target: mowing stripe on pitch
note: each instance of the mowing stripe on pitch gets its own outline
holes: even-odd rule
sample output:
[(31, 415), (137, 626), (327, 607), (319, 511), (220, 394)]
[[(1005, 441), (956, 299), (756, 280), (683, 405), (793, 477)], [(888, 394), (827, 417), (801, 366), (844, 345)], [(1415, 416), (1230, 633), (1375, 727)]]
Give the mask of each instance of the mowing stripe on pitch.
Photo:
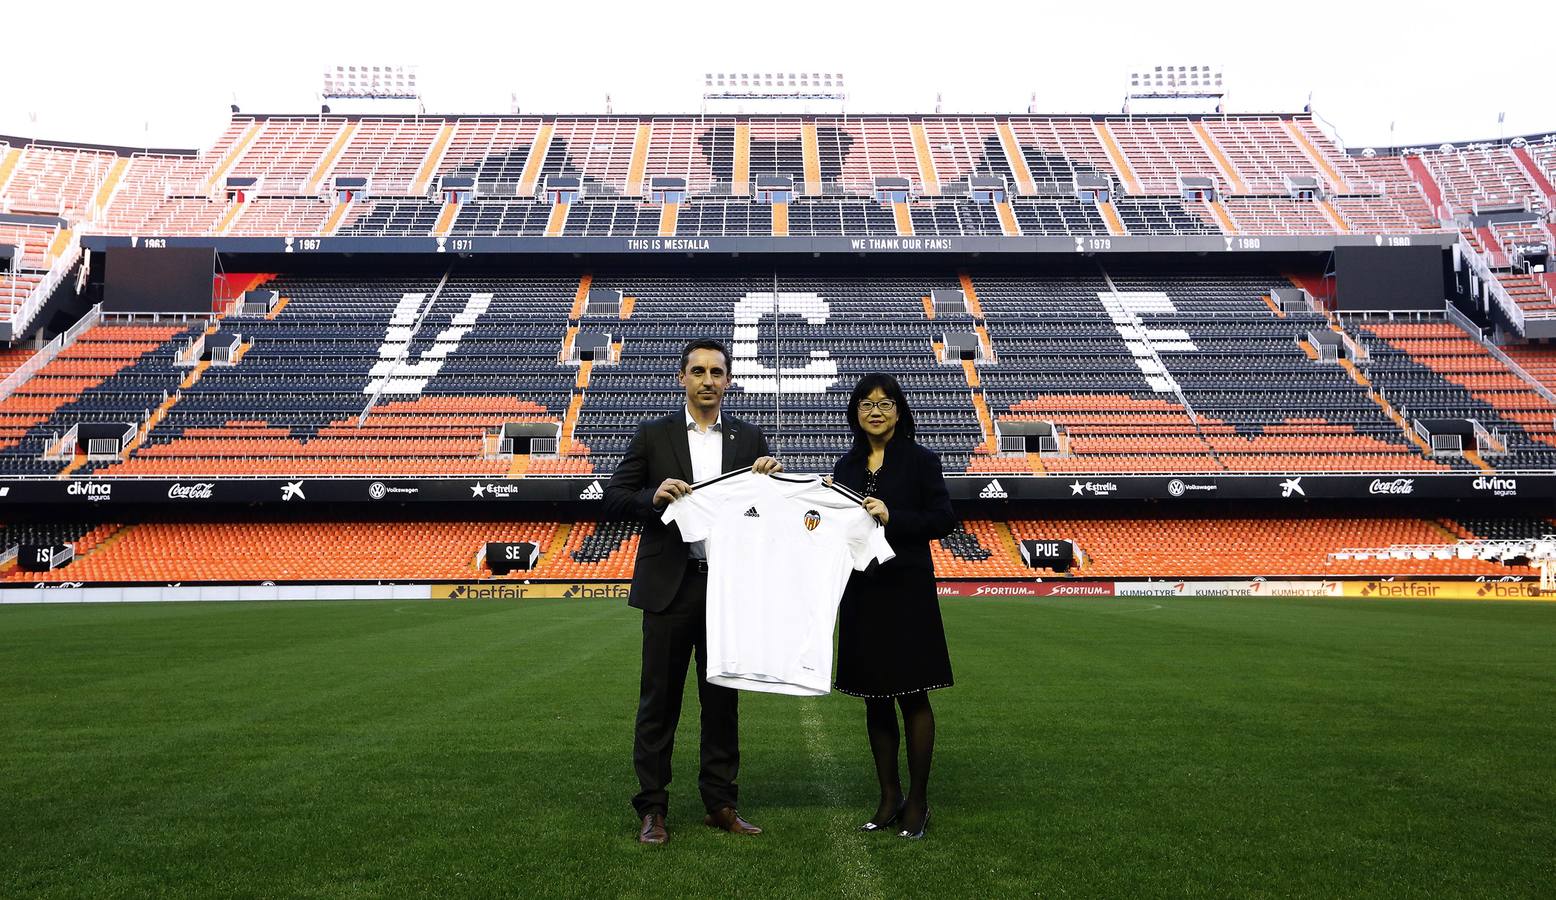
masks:
[(819, 781), (826, 802), (830, 808), (838, 810), (828, 821), (832, 836), (829, 846), (841, 873), (840, 896), (870, 898), (883, 898), (875, 867), (857, 836), (851, 833), (854, 825), (846, 799), (839, 789), (843, 776), (841, 768), (822, 738), (823, 727), (818, 711), (818, 702), (814, 699), (801, 700), (801, 720), (809, 753), (823, 776)]

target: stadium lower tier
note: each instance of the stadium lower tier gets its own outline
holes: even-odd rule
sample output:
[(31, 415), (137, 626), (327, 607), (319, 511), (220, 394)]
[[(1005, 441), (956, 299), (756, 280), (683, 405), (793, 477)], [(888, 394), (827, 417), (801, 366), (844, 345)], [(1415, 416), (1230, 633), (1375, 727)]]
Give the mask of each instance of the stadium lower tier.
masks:
[[(1541, 517), (1300, 516), (1203, 516), (1171, 517), (1024, 518), (1007, 521), (971, 519), (931, 547), (940, 578), (1015, 579), (1040, 577), (1125, 578), (1468, 576), (1537, 576), (1523, 552), (1556, 527)], [(26, 571), (14, 551), (0, 570), (6, 582), (116, 582), (461, 581), (494, 577), (483, 556), (487, 541), (533, 545), (534, 566), (504, 576), (511, 579), (607, 581), (630, 579), (640, 525), (612, 522), (234, 522), (12, 525), (0, 529), (0, 540), (8, 550), (69, 545), (76, 551), (72, 562), (51, 571)], [(1027, 540), (1072, 542), (1076, 563), (1065, 573), (1027, 567), (1018, 546)]]
[(1266, 264), (1104, 262), (1064, 257), (1018, 268), (1008, 263), (842, 272), (814, 263), (780, 274), (740, 264), (718, 270), (554, 270), (460, 260), (403, 274), (360, 272), (247, 274), (279, 299), (268, 314), (241, 304), (217, 314), (151, 323), (113, 312), (83, 322), (72, 344), (44, 351), (0, 395), (0, 477), (151, 478), (603, 475), (615, 469), (641, 421), (682, 408), (685, 390), (674, 379), (686, 340), (711, 335), (730, 347), (729, 411), (761, 428), (791, 471), (827, 471), (848, 446), (847, 395), (863, 375), (881, 370), (896, 376), (913, 411), (917, 439), (940, 455), (946, 472), (996, 475), (1529, 473), (1556, 470), (1556, 396), (1446, 311), (1390, 315), (1333, 314), (1313, 305), (1280, 309), (1275, 300), (1302, 278)]

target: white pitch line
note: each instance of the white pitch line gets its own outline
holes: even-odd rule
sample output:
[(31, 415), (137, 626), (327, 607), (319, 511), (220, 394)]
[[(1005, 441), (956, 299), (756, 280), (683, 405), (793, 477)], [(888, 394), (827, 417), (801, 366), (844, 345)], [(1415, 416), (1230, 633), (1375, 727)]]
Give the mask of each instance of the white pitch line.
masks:
[(828, 806), (839, 811), (828, 819), (831, 837), (830, 849), (841, 873), (838, 895), (850, 897), (884, 898), (874, 865), (856, 835), (852, 834), (853, 822), (839, 787), (843, 778), (841, 767), (823, 740), (821, 720), (817, 712), (818, 702), (812, 698), (801, 701), (801, 720), (808, 750), (822, 776), (818, 781)]

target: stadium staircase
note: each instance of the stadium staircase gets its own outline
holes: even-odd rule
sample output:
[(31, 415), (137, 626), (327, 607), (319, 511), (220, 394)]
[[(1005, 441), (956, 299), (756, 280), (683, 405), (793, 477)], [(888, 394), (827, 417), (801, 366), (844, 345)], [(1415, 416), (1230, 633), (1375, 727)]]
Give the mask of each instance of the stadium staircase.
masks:
[(1351, 187), (1325, 154), (1321, 151), (1301, 125), (1295, 119), (1286, 119), (1284, 125), (1294, 142), (1298, 145), (1309, 160), (1323, 175), (1333, 192), (1341, 194), (1351, 194)]
[(1096, 133), (1114, 169), (1117, 173), (1125, 192), (1129, 194), (1142, 194), (1144, 191), (1133, 167), (1107, 123), (1099, 120), (1093, 122)]
[(1212, 134), (1203, 121), (1196, 120), (1191, 123), (1192, 128), (1206, 151), (1215, 162), (1218, 173), (1229, 188), (1232, 194), (1243, 194), (1248, 192), (1248, 188), (1236, 166), (1222, 149), (1220, 144)]
[(205, 192), (209, 194), (219, 189), (225, 177), (239, 161), (265, 128), (265, 123), (257, 120), (249, 121), (237, 140), (230, 146), (211, 171), (205, 182)]
[(21, 148), (6, 146), (3, 152), (0, 152), (0, 196), (4, 194), (19, 166), (23, 153)]
[(911, 126), (912, 148), (917, 170), (916, 174), (922, 193), (929, 195), (937, 195), (941, 193), (941, 184), (926, 130), (922, 122), (914, 122)]
[(1405, 165), (1422, 189), (1433, 211), (1437, 212), (1447, 208), (1441, 189), (1436, 180), (1420, 157), (1412, 155), (1405, 157)]
[(330, 144), (305, 181), (304, 192), (311, 195), (319, 194), (334, 168), (337, 161), (359, 127), (359, 121), (347, 121), (342, 126), (339, 133)]
[(1547, 209), (1556, 208), (1556, 188), (1539, 165), (1532, 157), (1525, 146), (1511, 146), (1509, 151), (1522, 172), (1536, 188), (1539, 197), (1543, 198)]

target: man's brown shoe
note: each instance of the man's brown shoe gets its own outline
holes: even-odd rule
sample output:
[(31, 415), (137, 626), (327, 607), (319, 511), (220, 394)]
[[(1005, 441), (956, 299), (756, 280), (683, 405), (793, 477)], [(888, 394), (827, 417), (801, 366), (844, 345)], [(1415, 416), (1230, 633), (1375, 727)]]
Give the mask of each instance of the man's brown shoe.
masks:
[(705, 818), (705, 825), (718, 828), (733, 834), (753, 835), (762, 833), (762, 829), (742, 819), (734, 807), (725, 807), (715, 812), (709, 813)]
[(663, 844), (667, 842), (668, 836), (665, 816), (661, 814), (649, 814), (642, 817), (642, 824), (638, 838), (638, 843), (649, 844)]

